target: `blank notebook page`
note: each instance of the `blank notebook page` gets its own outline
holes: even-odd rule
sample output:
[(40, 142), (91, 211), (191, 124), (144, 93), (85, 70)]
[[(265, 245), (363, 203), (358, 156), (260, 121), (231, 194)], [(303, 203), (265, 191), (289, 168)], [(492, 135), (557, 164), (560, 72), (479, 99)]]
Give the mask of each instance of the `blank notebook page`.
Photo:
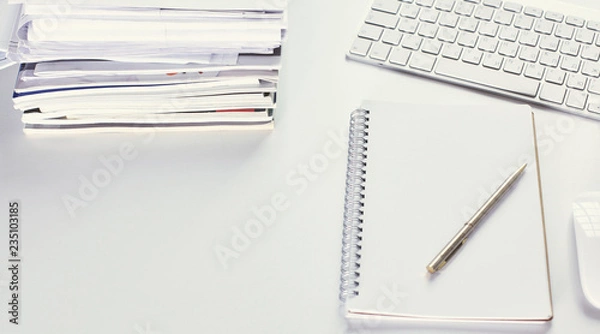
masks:
[[(346, 304), (348, 315), (363, 314), (460, 319), (533, 320), (548, 320), (552, 317), (543, 216), (539, 189), (533, 118), (530, 108), (525, 106), (442, 106), (406, 105), (366, 101), (362, 108), (370, 111), (361, 256), (358, 296), (349, 299)], [(427, 274), (426, 266), (500, 184), (524, 162), (529, 164), (522, 176), (482, 222), (459, 252), (438, 274)]]

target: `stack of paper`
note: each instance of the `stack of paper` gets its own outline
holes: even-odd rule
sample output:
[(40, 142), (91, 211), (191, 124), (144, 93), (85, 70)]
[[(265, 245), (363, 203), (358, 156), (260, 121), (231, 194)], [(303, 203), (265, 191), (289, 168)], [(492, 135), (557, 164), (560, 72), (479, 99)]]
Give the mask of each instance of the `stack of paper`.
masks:
[(9, 56), (22, 63), (14, 93), (14, 106), (23, 112), (25, 127), (31, 129), (61, 129), (165, 126), (169, 127), (206, 125), (227, 126), (254, 125), (262, 128), (272, 126), (280, 64), (281, 46), (286, 30), (284, 2), (276, 4), (261, 0), (231, 0), (224, 4), (214, 0), (176, 1), (161, 4), (157, 1), (145, 1), (141, 4), (132, 0), (77, 1), (77, 5), (56, 5), (56, 1), (34, 0), (10, 0), (22, 4), (20, 18), (15, 30)]

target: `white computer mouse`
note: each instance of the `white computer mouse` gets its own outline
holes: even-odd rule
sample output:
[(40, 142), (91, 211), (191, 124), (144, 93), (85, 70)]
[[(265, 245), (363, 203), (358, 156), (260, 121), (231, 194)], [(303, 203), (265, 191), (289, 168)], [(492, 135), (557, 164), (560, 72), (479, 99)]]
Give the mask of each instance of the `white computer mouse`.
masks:
[(583, 292), (589, 303), (600, 310), (600, 192), (588, 192), (580, 195), (573, 204), (573, 219), (581, 284)]

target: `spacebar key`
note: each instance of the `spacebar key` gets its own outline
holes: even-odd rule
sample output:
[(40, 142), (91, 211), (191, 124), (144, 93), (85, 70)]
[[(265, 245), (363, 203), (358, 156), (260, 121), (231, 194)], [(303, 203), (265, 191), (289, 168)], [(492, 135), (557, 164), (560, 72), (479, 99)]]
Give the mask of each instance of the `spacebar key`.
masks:
[(530, 97), (536, 97), (540, 84), (536, 80), (520, 77), (510, 74), (487, 69), (473, 65), (463, 63), (443, 58), (439, 60), (435, 73), (439, 75), (459, 80), (484, 86), (501, 90), (508, 92)]

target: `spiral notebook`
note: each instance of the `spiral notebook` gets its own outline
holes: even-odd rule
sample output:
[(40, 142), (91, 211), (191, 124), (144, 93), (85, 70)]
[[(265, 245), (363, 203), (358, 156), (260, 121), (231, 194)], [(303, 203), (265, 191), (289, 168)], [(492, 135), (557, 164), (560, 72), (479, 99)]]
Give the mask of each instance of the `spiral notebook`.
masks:
[[(534, 117), (529, 106), (461, 106), (407, 105), (369, 101), (351, 115), (340, 295), (348, 318), (378, 316), (401, 319), (468, 321), (544, 322), (553, 318)], [(438, 273), (430, 275), (425, 267), (458, 230), (509, 175), (526, 161), (528, 166), (521, 178), (487, 216), (452, 260)]]

